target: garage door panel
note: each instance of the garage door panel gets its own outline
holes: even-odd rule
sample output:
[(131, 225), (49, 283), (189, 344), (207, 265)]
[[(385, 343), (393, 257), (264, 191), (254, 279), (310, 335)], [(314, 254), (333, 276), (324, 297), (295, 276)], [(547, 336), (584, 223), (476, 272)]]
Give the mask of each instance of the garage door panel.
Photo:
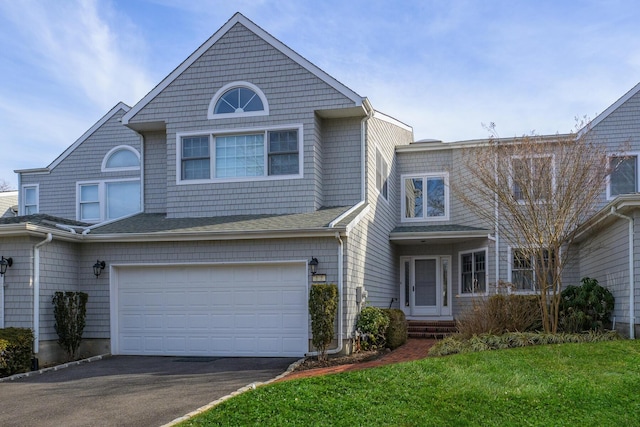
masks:
[(151, 267), (121, 268), (117, 270), (118, 320), (118, 354), (253, 356), (302, 356), (308, 349), (307, 277), (305, 265), (280, 264), (274, 265), (242, 265)]

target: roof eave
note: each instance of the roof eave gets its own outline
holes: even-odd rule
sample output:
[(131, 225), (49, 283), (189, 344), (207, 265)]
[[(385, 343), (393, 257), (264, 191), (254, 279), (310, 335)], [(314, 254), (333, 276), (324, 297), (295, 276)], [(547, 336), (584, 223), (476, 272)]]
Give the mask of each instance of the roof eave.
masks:
[(206, 231), (172, 232), (131, 233), (95, 234), (87, 234), (83, 236), (83, 240), (88, 241), (115, 242), (156, 242), (179, 241), (214, 241), (237, 240), (272, 239), (295, 238), (333, 237), (337, 231), (343, 235), (346, 231), (345, 227), (328, 228), (327, 227), (317, 228), (286, 230), (262, 230), (240, 231)]

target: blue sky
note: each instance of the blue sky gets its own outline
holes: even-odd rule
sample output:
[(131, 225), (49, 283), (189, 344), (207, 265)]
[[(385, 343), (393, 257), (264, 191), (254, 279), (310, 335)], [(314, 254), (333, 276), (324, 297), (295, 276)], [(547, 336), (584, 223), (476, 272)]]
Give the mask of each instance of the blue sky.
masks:
[(316, 0), (211, 0), (207, 1), (159, 0), (0, 0), (0, 178), (16, 187), (18, 181), (12, 170), (47, 166), (120, 100), (132, 106), (238, 11), (360, 95), (368, 97), (375, 108), (414, 127), (415, 139), (432, 138), (450, 141), (487, 137), (484, 125), (494, 121), (501, 136), (571, 131), (577, 116), (595, 117), (640, 81), (640, 1), (487, 0), (479, 1), (443, 0), (354, 1)]

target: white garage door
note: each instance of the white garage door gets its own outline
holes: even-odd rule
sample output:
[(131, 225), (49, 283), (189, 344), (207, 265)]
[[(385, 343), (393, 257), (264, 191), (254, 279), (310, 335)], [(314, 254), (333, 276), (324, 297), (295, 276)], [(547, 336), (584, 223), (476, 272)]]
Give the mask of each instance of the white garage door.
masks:
[(308, 312), (306, 267), (302, 264), (286, 264), (144, 267), (116, 267), (114, 281), (116, 300), (112, 302), (115, 308), (115, 322), (112, 326), (112, 350), (115, 354), (138, 355), (244, 356), (301, 356), (308, 351)]

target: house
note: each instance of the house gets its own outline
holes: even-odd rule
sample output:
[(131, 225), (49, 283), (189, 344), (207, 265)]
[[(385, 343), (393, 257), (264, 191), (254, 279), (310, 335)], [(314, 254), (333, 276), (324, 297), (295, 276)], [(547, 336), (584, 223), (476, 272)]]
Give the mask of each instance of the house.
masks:
[[(90, 294), (82, 354), (249, 356), (301, 356), (309, 352), (308, 289), (314, 281), (338, 284), (340, 300), (334, 352), (350, 352), (356, 316), (364, 304), (403, 309), (409, 318), (453, 320), (479, 294), (490, 294), (497, 280), (509, 278), (508, 248), (497, 245), (493, 226), (469, 214), (449, 191), (449, 182), (460, 178), (455, 156), (470, 143), (415, 142), (411, 127), (374, 109), (370, 101), (334, 79), (238, 12), (134, 107), (119, 103), (47, 167), (19, 171), (19, 217), (0, 219), (0, 255), (13, 261), (1, 279), (0, 325), (34, 328), (34, 351), (42, 363), (59, 358), (51, 301), (54, 291), (82, 291)], [(634, 208), (623, 205), (601, 213), (607, 226), (585, 229), (584, 234), (616, 247), (617, 255), (594, 270), (601, 257), (587, 252), (579, 273), (618, 283), (616, 300), (629, 292), (627, 257), (609, 230), (620, 237), (627, 220), (613, 214), (630, 215)], [(594, 130), (637, 138), (640, 132), (627, 116), (638, 113), (638, 86), (599, 118)], [(618, 324), (636, 324), (623, 302), (615, 307)], [(310, 274), (309, 261), (318, 261), (316, 274)], [(605, 204), (636, 197), (622, 195)]]
[(17, 208), (18, 204), (18, 191), (4, 191), (0, 193), (0, 217), (10, 217), (17, 216), (18, 210)]

